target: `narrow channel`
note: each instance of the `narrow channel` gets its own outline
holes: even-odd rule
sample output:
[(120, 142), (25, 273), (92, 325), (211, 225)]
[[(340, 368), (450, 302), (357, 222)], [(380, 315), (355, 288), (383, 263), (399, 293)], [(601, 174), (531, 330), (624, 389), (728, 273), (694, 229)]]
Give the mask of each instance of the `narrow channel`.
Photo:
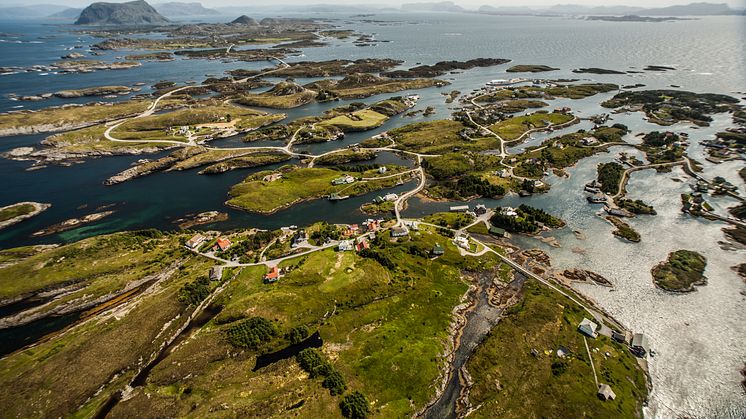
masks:
[[(500, 308), (494, 306), (490, 301), (490, 291), (494, 275), (492, 271), (480, 273), (477, 279), (477, 289), (471, 297), (477, 305), (466, 314), (466, 323), (463, 328), (456, 352), (449, 367), (449, 373), (444, 391), (441, 395), (432, 405), (428, 407), (421, 416), (426, 419), (450, 419), (458, 417), (457, 408), (457, 402), (462, 390), (462, 384), (460, 378), (460, 372), (476, 348), (490, 331), (498, 322), (502, 312)], [(526, 277), (513, 270), (514, 278), (509, 287), (521, 287)]]

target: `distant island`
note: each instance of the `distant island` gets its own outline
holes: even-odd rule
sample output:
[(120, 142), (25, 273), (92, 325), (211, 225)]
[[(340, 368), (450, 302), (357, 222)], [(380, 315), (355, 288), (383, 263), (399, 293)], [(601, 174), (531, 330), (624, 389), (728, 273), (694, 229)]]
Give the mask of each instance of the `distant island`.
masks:
[(653, 268), (651, 272), (656, 286), (668, 291), (679, 292), (691, 292), (695, 290), (695, 286), (699, 286), (706, 285), (707, 281), (704, 273), (707, 262), (705, 257), (695, 251), (683, 250), (678, 250), (669, 254), (667, 261), (661, 263)]
[(612, 16), (606, 16), (603, 15), (599, 16), (588, 16), (584, 19), (589, 20), (601, 21), (620, 22), (651, 22), (655, 23), (660, 22), (679, 21), (684, 20), (692, 20), (687, 18), (667, 17), (655, 17), (634, 15)]
[(84, 9), (78, 18), (75, 22), (76, 25), (148, 25), (169, 23), (169, 20), (164, 17), (160, 14), (151, 6), (143, 0), (137, 0), (132, 2), (120, 3), (109, 3), (101, 2), (93, 3)]

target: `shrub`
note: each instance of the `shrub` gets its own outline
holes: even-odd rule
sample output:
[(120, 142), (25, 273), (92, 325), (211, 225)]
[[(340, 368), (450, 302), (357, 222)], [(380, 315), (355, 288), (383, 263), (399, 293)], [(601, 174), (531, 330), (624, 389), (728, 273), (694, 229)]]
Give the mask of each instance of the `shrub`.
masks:
[(263, 344), (267, 342), (272, 338), (278, 335), (278, 331), (275, 325), (270, 321), (261, 317), (253, 317), (231, 327), (227, 330), (227, 334), (229, 341), (233, 346), (251, 349), (256, 349)]
[(303, 341), (309, 334), (309, 329), (305, 325), (301, 325), (293, 328), (286, 334), (286, 338), (290, 341), (291, 344), (297, 344)]
[(201, 277), (193, 281), (186, 284), (180, 289), (178, 296), (178, 300), (183, 303), (189, 305), (193, 304), (196, 305), (203, 301), (210, 293), (210, 280), (206, 277)]
[(351, 419), (363, 419), (367, 417), (370, 412), (369, 403), (365, 395), (358, 391), (354, 391), (344, 397), (340, 404), (340, 408), (344, 417)]

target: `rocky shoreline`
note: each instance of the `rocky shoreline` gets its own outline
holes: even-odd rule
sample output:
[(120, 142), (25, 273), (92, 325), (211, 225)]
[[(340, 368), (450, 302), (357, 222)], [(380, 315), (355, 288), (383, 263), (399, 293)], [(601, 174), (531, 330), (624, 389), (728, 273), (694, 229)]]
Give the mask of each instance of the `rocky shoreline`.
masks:
[(26, 202), (21, 202), (3, 207), (0, 208), (0, 212), (1, 211), (14, 207), (24, 205), (30, 205), (34, 207), (32, 211), (28, 213), (17, 216), (4, 221), (0, 221), (0, 230), (8, 227), (18, 223), (29, 218), (33, 217), (50, 208), (52, 204), (45, 203), (41, 203), (28, 201)]

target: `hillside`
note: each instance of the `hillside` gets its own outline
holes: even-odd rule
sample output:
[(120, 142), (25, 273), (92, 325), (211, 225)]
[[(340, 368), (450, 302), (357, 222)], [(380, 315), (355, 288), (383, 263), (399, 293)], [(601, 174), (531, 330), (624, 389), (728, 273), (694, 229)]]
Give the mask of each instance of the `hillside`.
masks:
[(169, 21), (143, 0), (138, 0), (125, 3), (111, 3), (99, 2), (91, 4), (83, 10), (75, 23), (77, 25), (144, 25), (169, 23)]
[(165, 3), (161, 3), (153, 5), (157, 12), (164, 16), (169, 17), (205, 16), (209, 16), (220, 15), (220, 12), (214, 9), (206, 8), (199, 2), (192, 2), (188, 3), (184, 2), (169, 2)]

